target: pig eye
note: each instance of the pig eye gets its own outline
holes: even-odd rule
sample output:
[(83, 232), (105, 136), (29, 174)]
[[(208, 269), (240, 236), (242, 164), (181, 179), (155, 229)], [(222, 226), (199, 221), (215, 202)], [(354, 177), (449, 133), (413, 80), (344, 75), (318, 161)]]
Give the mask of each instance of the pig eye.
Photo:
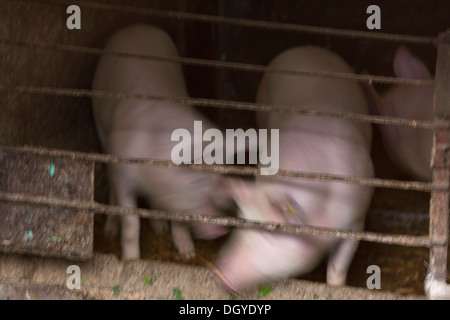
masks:
[(289, 195), (284, 198), (284, 205), (282, 211), (284, 218), (285, 221), (289, 223), (296, 224), (304, 224), (306, 223), (305, 218), (305, 214), (302, 208), (298, 202), (290, 196)]
[(287, 200), (286, 199), (285, 205), (286, 203), (286, 207), (284, 211), (288, 214), (294, 215), (298, 213), (297, 212), (294, 208), (291, 202)]
[(275, 198), (268, 196), (267, 197), (271, 205), (273, 210), (278, 216), (279, 220), (283, 221), (289, 224), (305, 224), (305, 216), (303, 208), (300, 205), (294, 198), (289, 195), (285, 195), (278, 198)]

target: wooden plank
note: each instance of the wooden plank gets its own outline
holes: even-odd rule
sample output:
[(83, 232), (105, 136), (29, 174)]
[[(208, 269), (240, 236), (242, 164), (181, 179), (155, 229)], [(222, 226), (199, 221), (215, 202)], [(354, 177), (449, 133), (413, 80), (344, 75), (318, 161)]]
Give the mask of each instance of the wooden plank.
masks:
[[(0, 251), (22, 253), (44, 256), (53, 256), (74, 259), (87, 259), (92, 256), (93, 242), (93, 213), (47, 205), (38, 205), (0, 201)], [(22, 194), (44, 196), (51, 198), (73, 200), (93, 201), (94, 161), (81, 161), (63, 157), (36, 155), (32, 153), (17, 153), (10, 151), (0, 151), (0, 191), (16, 194)]]

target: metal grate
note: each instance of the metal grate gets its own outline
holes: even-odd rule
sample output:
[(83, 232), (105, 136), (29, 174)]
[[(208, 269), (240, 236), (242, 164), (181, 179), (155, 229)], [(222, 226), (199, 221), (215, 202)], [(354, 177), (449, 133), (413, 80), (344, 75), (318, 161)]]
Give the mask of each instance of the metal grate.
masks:
[[(410, 36), (306, 26), (274, 22), (224, 17), (183, 12), (139, 8), (83, 1), (77, 1), (80, 5), (98, 10), (128, 12), (145, 15), (229, 25), (243, 27), (327, 35), (331, 36), (436, 46), (438, 47), (437, 73), (434, 80), (416, 80), (358, 74), (321, 73), (271, 69), (265, 66), (198, 59), (134, 55), (124, 52), (111, 52), (95, 48), (49, 43), (23, 41), (19, 39), (0, 39), (0, 44), (18, 47), (28, 47), (37, 50), (54, 50), (95, 55), (114, 55), (134, 59), (146, 59), (181, 63), (187, 65), (253, 72), (270, 72), (296, 75), (366, 81), (380, 83), (411, 85), (435, 84), (434, 106), (435, 121), (412, 120), (366, 115), (325, 112), (280, 106), (209, 99), (141, 95), (118, 92), (108, 92), (67, 88), (27, 86), (0, 82), (0, 91), (14, 91), (22, 93), (78, 97), (91, 97), (98, 96), (116, 99), (136, 99), (173, 101), (181, 103), (206, 107), (272, 112), (285, 112), (307, 116), (336, 118), (387, 125), (403, 126), (433, 130), (434, 134), (432, 157), (433, 181), (429, 183), (414, 181), (403, 181), (342, 176), (317, 173), (280, 171), (276, 176), (321, 181), (337, 181), (381, 188), (390, 188), (431, 192), (430, 211), (430, 236), (389, 235), (380, 233), (347, 231), (309, 226), (299, 226), (260, 222), (228, 217), (208, 217), (185, 215), (181, 213), (116, 207), (98, 204), (91, 199), (74, 200), (27, 194), (0, 192), (0, 200), (10, 203), (52, 206), (92, 212), (119, 215), (136, 215), (148, 218), (162, 218), (174, 221), (201, 222), (243, 228), (255, 228), (300, 234), (323, 235), (389, 244), (430, 248), (430, 261), (426, 287), (427, 294), (432, 298), (450, 297), (450, 288), (446, 283), (447, 265), (449, 186), (450, 175), (447, 154), (450, 143), (449, 131), (450, 125), (450, 32), (442, 34), (437, 38)], [(108, 155), (39, 148), (2, 146), (0, 153), (20, 155), (31, 154), (36, 157), (58, 157), (70, 160), (107, 163), (128, 163), (169, 167), (190, 167), (195, 170), (227, 174), (254, 176), (258, 174), (257, 169), (250, 167), (187, 165), (177, 166), (170, 161), (124, 158)], [(51, 0), (53, 1), (32, 1), (46, 5), (68, 5), (66, 1)], [(25, 0), (15, 2), (32, 2)]]

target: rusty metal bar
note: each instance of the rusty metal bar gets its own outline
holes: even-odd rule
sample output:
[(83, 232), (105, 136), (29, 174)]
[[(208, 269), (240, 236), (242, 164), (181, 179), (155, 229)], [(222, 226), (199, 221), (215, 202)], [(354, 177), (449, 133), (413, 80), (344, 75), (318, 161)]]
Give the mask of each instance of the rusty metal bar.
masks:
[[(436, 190), (431, 192), (430, 207), (430, 239), (434, 242), (442, 243), (439, 245), (435, 244), (430, 247), (430, 260), (426, 288), (427, 294), (432, 298), (440, 298), (439, 296), (445, 294), (442, 285), (446, 283), (447, 267), (448, 234), (449, 232), (449, 184), (450, 174), (448, 157), (449, 153), (450, 139), (450, 130), (440, 129), (434, 131), (431, 166), (433, 173), (433, 182), (439, 184), (447, 186), (446, 190)], [(450, 30), (440, 36), (439, 43), (435, 82), (434, 107), (435, 119), (450, 119)], [(440, 284), (440, 290), (436, 289)]]
[(89, 54), (99, 56), (110, 56), (151, 61), (156, 61), (172, 63), (179, 63), (185, 65), (221, 69), (263, 73), (271, 73), (284, 74), (296, 76), (303, 76), (332, 79), (338, 79), (373, 82), (375, 83), (399, 85), (411, 85), (415, 86), (430, 85), (434, 85), (434, 79), (413, 79), (361, 74), (333, 72), (279, 69), (268, 66), (243, 63), (221, 61), (182, 57), (176, 56), (164, 56), (139, 54), (87, 47), (53, 43), (36, 42), (5, 39), (0, 39), (0, 44), (5, 44), (10, 46), (70, 52)]
[[(187, 31), (186, 33), (187, 25), (187, 21), (182, 21), (177, 24), (177, 35), (176, 42), (179, 53), (181, 56), (185, 56), (187, 51)], [(188, 6), (188, 1), (184, 0), (176, 0), (177, 2), (177, 10), (183, 12), (187, 10)]]
[(437, 39), (434, 37), (430, 37), (383, 33), (321, 27), (259, 20), (208, 15), (204, 14), (156, 9), (139, 7), (126, 6), (86, 1), (76, 1), (46, 0), (45, 2), (38, 0), (14, 0), (14, 2), (23, 2), (36, 4), (53, 5), (62, 5), (66, 6), (76, 4), (88, 8), (110, 11), (117, 11), (121, 13), (131, 13), (140, 15), (155, 16), (193, 21), (212, 23), (218, 23), (227, 25), (268, 30), (299, 32), (308, 34), (323, 35), (356, 39), (368, 39), (372, 40), (396, 42), (407, 44), (437, 45)]
[(81, 97), (87, 98), (98, 97), (112, 99), (128, 99), (147, 100), (168, 101), (178, 103), (203, 107), (208, 107), (248, 111), (269, 112), (276, 112), (294, 114), (305, 116), (322, 117), (338, 119), (345, 119), (376, 124), (404, 126), (423, 129), (433, 129), (446, 128), (450, 127), (450, 121), (441, 119), (435, 121), (417, 120), (353, 113), (333, 112), (314, 110), (307, 110), (296, 107), (281, 105), (264, 104), (234, 101), (199, 98), (168, 96), (158, 96), (146, 94), (135, 94), (131, 93), (96, 90), (65, 88), (25, 86), (21, 85), (6, 85), (0, 83), (0, 90), (5, 90), (16, 91), (21, 93), (38, 94), (44, 94), (60, 96)]
[[(274, 232), (282, 232), (298, 234), (321, 236), (330, 236), (345, 239), (353, 239), (361, 241), (365, 241), (376, 242), (384, 244), (408, 246), (415, 247), (430, 247), (432, 244), (428, 236), (391, 235), (372, 232), (348, 231), (329, 228), (317, 227), (304, 225), (300, 226), (295, 225), (266, 222), (230, 217), (219, 217), (192, 215), (179, 212), (172, 212), (157, 210), (149, 210), (105, 205), (94, 202), (76, 201), (15, 193), (15, 194), (0, 192), (0, 200), (22, 203), (26, 203), (46, 205), (66, 208), (70, 208), (102, 214), (115, 215), (137, 215), (144, 218), (161, 219), (183, 222), (216, 224), (230, 227), (245, 228), (253, 228), (266, 230)], [(438, 242), (433, 244), (443, 245)]]
[[(22, 147), (0, 146), (0, 155), (2, 150), (23, 153), (27, 153), (31, 152), (37, 155), (51, 155), (73, 159), (81, 159), (111, 164), (130, 164), (151, 165), (159, 167), (186, 168), (214, 173), (225, 174), (231, 174), (247, 176), (259, 176), (258, 168), (254, 167), (246, 166), (214, 165), (205, 165), (191, 164), (177, 165), (169, 160), (130, 158), (126, 158), (110, 154), (86, 153), (53, 149), (30, 147), (28, 146)], [(410, 190), (425, 192), (429, 192), (433, 190), (447, 190), (447, 186), (442, 184), (413, 181), (406, 181), (356, 177), (335, 175), (322, 173), (300, 172), (293, 171), (279, 170), (277, 174), (270, 176), (261, 176), (261, 178), (268, 179), (275, 177), (290, 178), (294, 178), (319, 181), (333, 181), (345, 183), (349, 183), (372, 187), (395, 189)]]

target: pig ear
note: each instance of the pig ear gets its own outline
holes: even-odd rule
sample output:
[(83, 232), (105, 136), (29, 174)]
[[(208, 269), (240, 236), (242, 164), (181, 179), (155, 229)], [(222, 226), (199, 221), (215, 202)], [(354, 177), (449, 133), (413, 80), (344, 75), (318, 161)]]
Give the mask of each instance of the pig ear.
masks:
[(395, 75), (398, 77), (412, 79), (423, 79), (432, 78), (431, 74), (424, 63), (413, 55), (405, 46), (401, 46), (396, 52), (393, 64)]

